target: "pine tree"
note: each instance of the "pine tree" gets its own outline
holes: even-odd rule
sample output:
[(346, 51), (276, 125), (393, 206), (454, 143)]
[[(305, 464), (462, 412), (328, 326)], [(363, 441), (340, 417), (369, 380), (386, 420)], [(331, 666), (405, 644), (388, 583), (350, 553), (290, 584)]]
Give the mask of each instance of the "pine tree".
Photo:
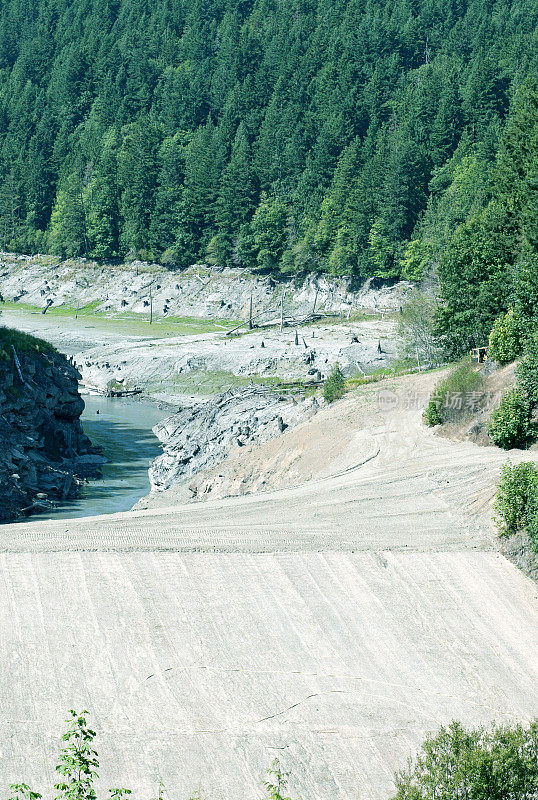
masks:
[(254, 206), (255, 192), (255, 181), (251, 161), (251, 152), (243, 124), (240, 124), (236, 134), (229, 163), (222, 173), (219, 195), (217, 201), (215, 220), (217, 225), (216, 254), (219, 263), (229, 265), (237, 261), (237, 244), (241, 228), (251, 216)]
[(148, 252), (150, 241), (150, 228), (156, 188), (158, 168), (158, 155), (159, 137), (157, 131), (148, 118), (143, 118), (139, 121), (123, 129), (123, 139), (118, 156), (118, 176), (121, 195), (121, 212), (124, 222), (121, 237), (121, 246), (125, 252), (144, 254)]
[(185, 151), (185, 176), (182, 194), (178, 204), (178, 231), (176, 243), (180, 256), (184, 262), (191, 262), (204, 254), (206, 246), (214, 233), (216, 207), (222, 163), (222, 153), (219, 147), (217, 132), (213, 123), (209, 122), (198, 128)]
[(50, 226), (48, 234), (48, 246), (53, 254), (66, 258), (80, 256), (88, 253), (88, 248), (86, 222), (83, 193), (84, 189), (80, 171), (76, 171), (67, 177), (59, 191), (52, 212)]
[(117, 165), (117, 149), (118, 141), (116, 132), (112, 130), (107, 136), (93, 182), (88, 214), (88, 237), (91, 249), (91, 253), (95, 258), (104, 259), (116, 257), (119, 253), (119, 226), (120, 222)]

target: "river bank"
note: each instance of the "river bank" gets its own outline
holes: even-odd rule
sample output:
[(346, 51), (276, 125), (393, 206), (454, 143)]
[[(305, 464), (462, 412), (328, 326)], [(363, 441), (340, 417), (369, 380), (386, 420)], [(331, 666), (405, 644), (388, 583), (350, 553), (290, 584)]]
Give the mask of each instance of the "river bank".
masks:
[(57, 502), (78, 496), (84, 480), (97, 475), (103, 460), (82, 429), (80, 418), (84, 405), (78, 390), (79, 374), (69, 360), (47, 342), (14, 330), (0, 328), (0, 522), (7, 522), (49, 509)]
[(398, 310), (413, 285), (404, 281), (391, 285), (372, 279), (362, 282), (354, 278), (319, 275), (310, 275), (302, 279), (280, 278), (251, 273), (244, 269), (224, 269), (197, 264), (183, 270), (168, 270), (157, 264), (136, 261), (120, 264), (101, 264), (84, 259), (62, 260), (53, 256), (0, 253), (0, 291), (5, 301), (24, 307), (47, 308), (65, 313), (88, 312), (106, 314), (125, 313), (141, 318), (165, 319), (171, 322), (192, 319), (219, 322), (247, 320), (251, 315), (256, 325), (279, 319), (281, 310), (285, 320), (302, 317), (314, 311), (350, 315), (359, 312), (380, 313)]
[[(135, 480), (136, 492), (121, 492), (117, 500), (105, 501), (106, 490), (113, 494), (118, 488), (109, 470), (100, 486), (85, 487), (83, 501), (57, 511), (62, 516), (103, 513), (108, 510), (125, 510), (127, 500), (142, 507), (153, 500), (146, 495), (172, 489), (185, 501), (201, 494), (191, 488), (192, 479), (240, 449), (277, 437), (315, 414), (320, 405), (312, 395), (337, 361), (347, 376), (387, 368), (396, 356), (394, 319), (363, 319), (348, 323), (319, 322), (297, 329), (254, 331), (231, 337), (215, 332), (171, 336), (154, 325), (143, 335), (130, 329), (128, 319), (112, 327), (107, 319), (48, 315), (20, 309), (6, 309), (1, 319), (7, 324), (45, 338), (73, 358), (81, 374), (83, 390), (104, 392), (113, 387), (118, 391), (140, 388), (143, 393), (132, 401), (131, 409), (154, 444), (150, 428), (156, 425), (163, 452), (151, 448), (145, 463), (150, 469), (150, 484), (145, 474)], [(117, 449), (120, 453), (124, 445), (123, 436), (131, 433), (131, 422), (126, 418), (110, 431), (118, 433)], [(106, 404), (102, 398), (102, 407), (111, 411), (120, 405)], [(133, 472), (138, 475), (139, 463), (134, 453)], [(116, 464), (115, 448), (110, 448), (109, 459)], [(136, 411), (144, 406), (149, 410), (145, 416)], [(154, 415), (147, 405), (153, 403)]]
[(209, 397), (254, 383), (276, 388), (291, 381), (300, 385), (317, 384), (327, 377), (336, 362), (348, 377), (388, 369), (398, 355), (397, 321), (393, 318), (365, 318), (352, 321), (321, 321), (296, 328), (257, 330), (230, 336), (223, 332), (189, 333), (174, 335), (154, 324), (141, 333), (138, 323), (132, 327), (128, 319), (111, 327), (109, 320), (101, 318), (48, 317), (34, 311), (7, 309), (2, 314), (3, 323), (46, 339), (74, 358), (86, 387), (104, 391), (110, 386), (126, 390), (138, 388), (158, 401), (175, 404), (197, 399), (201, 396)]
[(5, 319), (21, 329), (39, 335), (61, 347), (62, 351), (74, 356), (86, 385), (105, 390), (110, 381), (126, 388), (140, 387), (145, 393), (167, 401), (186, 396), (212, 395), (252, 382), (273, 385), (289, 381), (312, 383), (323, 380), (337, 361), (349, 376), (388, 368), (398, 354), (397, 315), (413, 285), (405, 281), (390, 285), (371, 279), (362, 284), (354, 279), (311, 275), (302, 280), (278, 279), (235, 269), (210, 269), (200, 264), (181, 271), (169, 271), (156, 264), (138, 262), (104, 265), (82, 259), (62, 261), (51, 256), (26, 256), (0, 253), (0, 287)]

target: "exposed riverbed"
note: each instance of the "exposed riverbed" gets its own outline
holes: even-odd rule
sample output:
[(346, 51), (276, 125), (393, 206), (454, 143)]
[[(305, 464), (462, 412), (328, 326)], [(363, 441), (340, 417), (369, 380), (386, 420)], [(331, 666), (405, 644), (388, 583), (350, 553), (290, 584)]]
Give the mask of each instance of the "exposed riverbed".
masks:
[[(310, 403), (297, 402), (305, 397), (300, 387), (310, 384), (318, 387), (338, 362), (347, 377), (388, 369), (397, 354), (397, 322), (391, 314), (342, 319), (327, 317), (299, 327), (261, 328), (228, 337), (219, 321), (197, 320), (207, 328), (197, 330), (195, 324), (163, 319), (151, 325), (143, 315), (136, 320), (124, 315), (83, 314), (78, 317), (53, 308), (46, 316), (35, 310), (5, 307), (1, 322), (45, 339), (74, 359), (87, 390), (140, 389), (150, 400), (112, 400), (90, 397), (84, 419), (85, 431), (93, 443), (101, 445), (108, 461), (103, 471), (103, 480), (84, 487), (83, 498), (57, 511), (54, 516), (85, 516), (126, 511), (152, 491), (172, 488), (224, 459), (231, 450), (279, 436), (283, 431), (298, 424), (318, 410)], [(160, 455), (160, 447), (151, 429), (179, 408), (183, 410), (159, 430), (165, 452), (148, 478), (149, 463)], [(298, 397), (278, 396), (280, 385), (296, 383)]]

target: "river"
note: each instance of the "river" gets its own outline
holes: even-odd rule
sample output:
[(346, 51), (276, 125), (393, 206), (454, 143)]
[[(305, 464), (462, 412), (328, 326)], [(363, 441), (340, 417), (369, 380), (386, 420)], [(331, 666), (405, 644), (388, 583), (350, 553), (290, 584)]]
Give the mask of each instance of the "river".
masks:
[(83, 427), (93, 444), (100, 446), (107, 461), (102, 468), (102, 478), (90, 481), (82, 486), (82, 498), (66, 501), (52, 511), (38, 516), (43, 519), (68, 518), (106, 514), (129, 510), (143, 496), (150, 491), (148, 472), (149, 464), (161, 452), (160, 443), (152, 432), (152, 427), (166, 416), (166, 412), (158, 409), (157, 405), (149, 401), (126, 398), (112, 398), (90, 395), (84, 397), (86, 406), (82, 419)]

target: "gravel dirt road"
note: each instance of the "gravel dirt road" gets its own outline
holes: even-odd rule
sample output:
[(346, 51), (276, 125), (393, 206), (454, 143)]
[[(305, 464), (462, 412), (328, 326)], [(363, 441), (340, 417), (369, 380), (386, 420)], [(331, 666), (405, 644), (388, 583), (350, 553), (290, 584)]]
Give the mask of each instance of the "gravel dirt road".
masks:
[[(180, 800), (199, 787), (205, 798), (244, 800), (262, 796), (258, 781), (276, 755), (291, 774), (290, 796), (304, 800), (389, 800), (394, 774), (418, 748), (426, 733), (455, 718), (470, 724), (527, 720), (538, 715), (537, 587), (498, 552), (490, 505), (504, 451), (439, 438), (421, 425), (419, 404), (437, 378), (430, 374), (366, 388), (319, 412), (312, 420), (255, 450), (233, 455), (215, 472), (200, 479), (209, 500), (174, 506), (172, 493), (148, 499), (146, 509), (100, 518), (32, 522), (0, 528), (1, 698), (0, 773), (3, 783), (24, 780), (50, 798), (57, 739), (68, 707), (88, 708), (99, 736), (103, 783), (133, 787), (138, 798), (154, 798), (161, 778), (171, 798)], [(530, 456), (513, 452), (513, 460)]]

